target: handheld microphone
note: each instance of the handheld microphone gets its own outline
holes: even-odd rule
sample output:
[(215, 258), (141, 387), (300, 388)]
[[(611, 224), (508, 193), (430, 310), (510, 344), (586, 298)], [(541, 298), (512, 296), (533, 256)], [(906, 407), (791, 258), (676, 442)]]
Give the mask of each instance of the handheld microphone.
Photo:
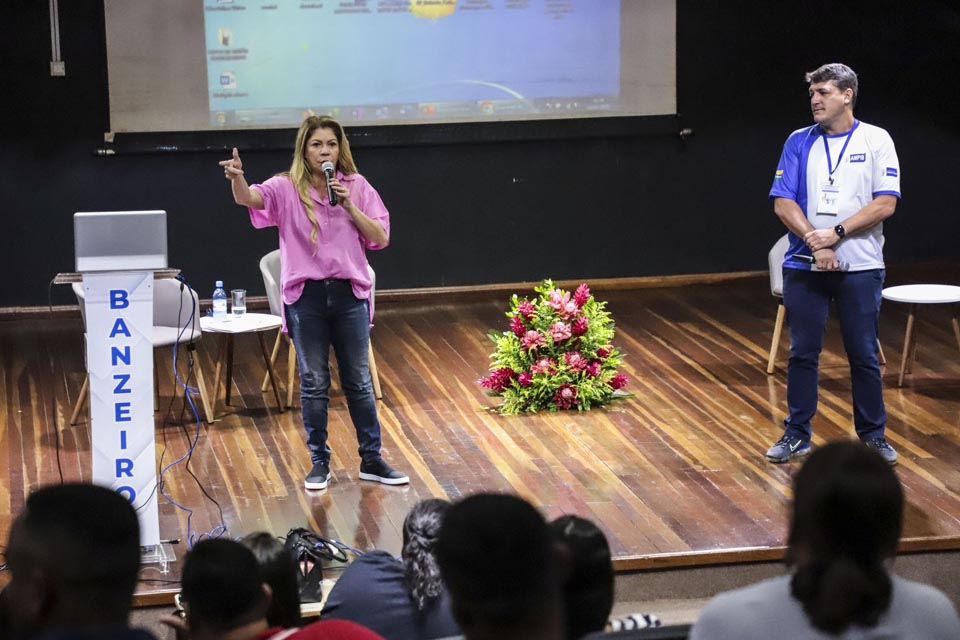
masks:
[[(792, 257), (794, 257), (807, 262), (814, 265), (816, 264), (816, 258), (811, 255), (796, 254)], [(839, 261), (839, 271), (845, 272), (849, 270), (849, 264), (843, 261)]]
[(332, 162), (328, 161), (324, 161), (321, 165), (321, 169), (325, 176), (327, 183), (327, 187), (329, 198), (329, 202), (331, 206), (336, 206), (338, 202), (337, 194), (332, 189), (330, 185), (331, 180), (334, 178), (334, 166)]

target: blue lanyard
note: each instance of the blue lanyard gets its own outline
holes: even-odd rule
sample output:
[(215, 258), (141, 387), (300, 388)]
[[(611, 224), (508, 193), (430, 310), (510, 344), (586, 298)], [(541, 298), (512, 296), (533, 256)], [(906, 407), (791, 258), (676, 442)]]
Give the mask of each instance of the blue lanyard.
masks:
[(848, 133), (839, 153), (837, 166), (833, 166), (829, 145), (827, 139), (827, 135), (823, 135), (824, 146), (828, 164), (828, 176), (830, 184), (833, 185), (833, 174), (841, 164), (844, 153), (848, 145), (854, 131), (857, 127), (859, 123), (855, 121), (854, 125)]

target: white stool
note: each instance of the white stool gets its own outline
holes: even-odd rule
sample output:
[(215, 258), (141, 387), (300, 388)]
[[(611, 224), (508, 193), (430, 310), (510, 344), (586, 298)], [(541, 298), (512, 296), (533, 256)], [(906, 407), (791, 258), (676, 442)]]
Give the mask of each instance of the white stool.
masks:
[[(915, 317), (918, 304), (952, 304), (960, 302), (960, 286), (933, 284), (896, 285), (882, 290), (882, 297), (887, 300), (910, 304), (898, 382), (898, 386), (902, 386), (905, 373), (908, 367), (908, 358), (912, 365), (914, 359), (916, 344), (914, 336)], [(958, 345), (960, 349), (960, 325), (955, 308), (951, 321)]]

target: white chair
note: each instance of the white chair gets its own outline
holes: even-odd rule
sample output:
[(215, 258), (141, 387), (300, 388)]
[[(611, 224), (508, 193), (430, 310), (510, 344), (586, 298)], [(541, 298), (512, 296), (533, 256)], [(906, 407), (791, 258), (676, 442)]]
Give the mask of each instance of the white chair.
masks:
[[(259, 264), (267, 295), (271, 314), (283, 317), (283, 310), (281, 281), (280, 252), (278, 248), (262, 257)], [(278, 334), (271, 355), (270, 364), (275, 366), (282, 341), (287, 343), (288, 349), (287, 362), (288, 366), (286, 407), (292, 406), (296, 371), (297, 366), (295, 348), (288, 335), (281, 330)], [(382, 399), (382, 393), (371, 341), (368, 347), (370, 373), (376, 399)], [(372, 281), (370, 302), (372, 315), (375, 302), (375, 288), (376, 278), (374, 270), (368, 263), (367, 267)], [(261, 387), (261, 391), (266, 391), (269, 384), (269, 378), (266, 374)]]
[(768, 374), (772, 374), (779, 345), (785, 316), (785, 308), (782, 301), (783, 293), (783, 281), (782, 266), (786, 251), (789, 245), (789, 237), (785, 233), (774, 245), (768, 253), (769, 274), (771, 294), (779, 300), (773, 335), (766, 370)]
[[(789, 245), (789, 237), (786, 233), (774, 245), (768, 253), (769, 274), (771, 294), (780, 300), (779, 301), (766, 372), (770, 375), (774, 372), (776, 356), (778, 352), (785, 315), (785, 308), (783, 304), (783, 278), (782, 267), (785, 255)], [(880, 364), (887, 364), (882, 349), (878, 339), (878, 355)]]
[[(153, 328), (151, 339), (154, 348), (168, 347), (178, 343), (194, 351), (196, 344), (201, 339), (199, 299), (194, 291), (176, 279), (159, 279), (154, 281)], [(194, 357), (194, 366), (203, 409), (207, 422), (212, 423), (213, 413), (208, 397), (199, 357)], [(88, 398), (89, 375), (87, 375), (77, 399), (70, 420), (71, 425), (77, 424), (79, 416)], [(72, 287), (78, 301), (85, 328), (86, 328), (85, 301), (85, 294), (82, 283), (74, 283)], [(157, 360), (155, 356), (154, 362), (155, 398), (159, 393), (157, 383)], [(190, 316), (192, 308), (193, 320), (190, 326), (183, 330)]]

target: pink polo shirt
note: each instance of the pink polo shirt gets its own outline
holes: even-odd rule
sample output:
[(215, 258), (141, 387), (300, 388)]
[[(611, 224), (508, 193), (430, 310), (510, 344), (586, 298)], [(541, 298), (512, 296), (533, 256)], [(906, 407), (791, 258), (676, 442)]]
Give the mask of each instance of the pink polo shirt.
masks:
[[(306, 280), (321, 280), (329, 278), (350, 279), (355, 297), (369, 300), (372, 283), (367, 267), (366, 249), (379, 249), (383, 247), (365, 239), (353, 223), (348, 212), (339, 205), (331, 207), (327, 198), (320, 198), (315, 188), (311, 188), (314, 210), (319, 226), (317, 244), (311, 240), (312, 225), (290, 177), (278, 174), (261, 184), (250, 185), (263, 196), (264, 210), (249, 208), (251, 223), (255, 228), (278, 227), (281, 262), (281, 281), (282, 299), (285, 304), (294, 304), (301, 296)], [(349, 192), (351, 200), (366, 216), (380, 223), (389, 236), (390, 231), (389, 214), (378, 193), (361, 174), (345, 175), (338, 171), (337, 178)]]

